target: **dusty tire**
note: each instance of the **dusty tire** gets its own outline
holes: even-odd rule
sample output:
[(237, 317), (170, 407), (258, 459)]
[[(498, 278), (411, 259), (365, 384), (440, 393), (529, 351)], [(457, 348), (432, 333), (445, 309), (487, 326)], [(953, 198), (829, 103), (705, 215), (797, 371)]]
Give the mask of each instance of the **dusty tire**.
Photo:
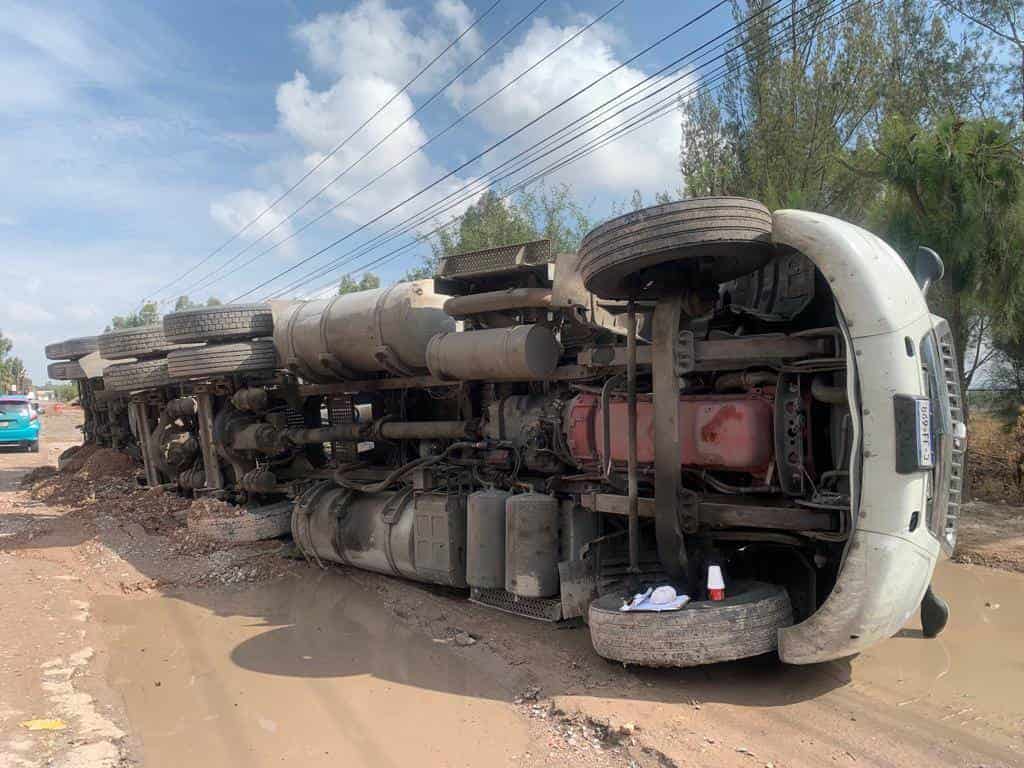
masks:
[(159, 388), (169, 384), (167, 362), (162, 359), (113, 364), (107, 367), (103, 375), (105, 390), (115, 392), (128, 392)]
[(109, 360), (122, 360), (132, 358), (141, 360), (162, 357), (179, 346), (167, 340), (164, 334), (162, 325), (158, 323), (139, 327), (121, 329), (102, 334), (98, 338), (98, 347), (102, 358)]
[(267, 304), (232, 304), (180, 311), (166, 315), (163, 320), (164, 333), (168, 340), (179, 343), (244, 340), (273, 336), (273, 322), (271, 310)]
[(88, 378), (81, 366), (77, 361), (71, 361), (69, 362), (58, 362), (50, 363), (47, 367), (48, 378), (52, 380), (69, 381), (84, 379)]
[(187, 524), (190, 532), (207, 539), (227, 543), (249, 543), (279, 537), (291, 532), (292, 502), (287, 501), (261, 507), (247, 508), (232, 516), (189, 516)]
[(698, 284), (719, 284), (759, 269), (773, 256), (771, 239), (772, 223), (770, 210), (758, 201), (735, 197), (709, 197), (691, 199), (649, 207), (608, 221), (586, 234), (580, 246), (580, 272), (587, 289), (602, 299), (653, 298), (678, 293), (681, 288)]
[(730, 595), (725, 601), (692, 603), (680, 611), (659, 613), (639, 612), (621, 612), (622, 598), (616, 595), (607, 595), (592, 602), (589, 611), (589, 626), (594, 649), (602, 657), (623, 663), (654, 667), (690, 667), (759, 655), (778, 650), (778, 629), (792, 625), (792, 609), (788, 594), (783, 587), (761, 582), (737, 582), (730, 588)]
[(200, 347), (177, 350), (167, 356), (168, 372), (172, 379), (178, 381), (215, 376), (233, 375), (237, 373), (270, 372), (277, 368), (277, 357), (272, 339), (205, 345)]
[(50, 344), (45, 347), (45, 356), (51, 360), (76, 360), (98, 350), (98, 337), (90, 336), (69, 339)]

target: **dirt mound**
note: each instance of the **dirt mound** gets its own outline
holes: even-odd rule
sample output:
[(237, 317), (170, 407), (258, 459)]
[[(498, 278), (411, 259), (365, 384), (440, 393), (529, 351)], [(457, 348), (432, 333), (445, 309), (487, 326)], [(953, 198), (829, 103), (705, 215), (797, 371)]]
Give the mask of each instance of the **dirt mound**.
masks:
[(135, 473), (136, 463), (132, 457), (122, 452), (106, 448), (102, 448), (93, 452), (86, 460), (79, 473), (94, 480), (129, 477)]
[(1018, 486), (1013, 457), (1023, 446), (1018, 446), (1013, 433), (1013, 426), (992, 413), (977, 412), (971, 416), (968, 433), (969, 451), (967, 468), (970, 492), (973, 498), (996, 503), (1019, 503), (1024, 501), (1024, 486)]
[(138, 486), (131, 474), (95, 477), (85, 470), (75, 473), (52, 473), (35, 480), (27, 492), (28, 496), (49, 506), (59, 515), (79, 520), (96, 539), (87, 545), (101, 552), (112, 550), (135, 566), (143, 578), (121, 585), (124, 592), (144, 592), (173, 585), (230, 585), (261, 582), (275, 578), (296, 568), (297, 562), (280, 556), (286, 546), (277, 540), (248, 543), (224, 543), (193, 534), (186, 526), (190, 514), (205, 519), (232, 519), (244, 514), (246, 508), (211, 499), (191, 500), (172, 492)]
[(63, 473), (74, 474), (81, 470), (87, 460), (98, 450), (98, 446), (91, 444), (73, 446), (62, 452), (58, 459), (58, 470)]
[(246, 508), (229, 504), (223, 501), (207, 497), (194, 500), (188, 511), (188, 520), (195, 520), (213, 518), (227, 518), (240, 516)]
[(50, 465), (36, 467), (22, 477), (21, 482), (22, 486), (33, 485), (40, 481), (57, 474), (57, 467)]
[(1024, 507), (974, 501), (962, 507), (957, 544), (954, 559), (958, 562), (978, 564), (1010, 571), (1024, 572)]

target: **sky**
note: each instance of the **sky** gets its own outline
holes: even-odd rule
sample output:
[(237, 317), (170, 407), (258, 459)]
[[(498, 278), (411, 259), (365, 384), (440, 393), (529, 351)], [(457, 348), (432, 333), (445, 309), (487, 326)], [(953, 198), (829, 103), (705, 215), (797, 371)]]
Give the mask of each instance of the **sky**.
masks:
[[(257, 300), (278, 292), (288, 296), (312, 295), (351, 270), (356, 278), (367, 265), (386, 281), (395, 280), (430, 250), (412, 240), (459, 213), (502, 163), (731, 26), (730, 12), (723, 6), (529, 127), (523, 127), (666, 33), (717, 3), (628, 0), (533, 71), (434, 140), (435, 135), (613, 5), (615, 0), (548, 0), (479, 61), (473, 62), (534, 8), (536, 0), (485, 0), (357, 0), (348, 2), (220, 0), (216, 2), (6, 2), (0, 20), (0, 255), (4, 295), (0, 303), (0, 327), (38, 384), (46, 380), (43, 346), (52, 341), (101, 332), (112, 316), (133, 311), (144, 298), (157, 298), (166, 312), (182, 292), (194, 299)], [(655, 122), (548, 177), (547, 183), (568, 183), (593, 220), (604, 219), (638, 189), (647, 201), (659, 192), (678, 189), (679, 114), (674, 109)], [(414, 233), (369, 251), (358, 247), (417, 213), (424, 222)], [(653, 80), (649, 87), (684, 87), (699, 82), (700, 71)], [(486, 16), (403, 92), (406, 83), (484, 12)], [(230, 239), (307, 173), (309, 177), (244, 232)], [(445, 199), (454, 206), (443, 215), (424, 217), (429, 205)], [(411, 246), (379, 264), (371, 263), (403, 245)], [(519, 129), (519, 133), (477, 159), (477, 155)]]

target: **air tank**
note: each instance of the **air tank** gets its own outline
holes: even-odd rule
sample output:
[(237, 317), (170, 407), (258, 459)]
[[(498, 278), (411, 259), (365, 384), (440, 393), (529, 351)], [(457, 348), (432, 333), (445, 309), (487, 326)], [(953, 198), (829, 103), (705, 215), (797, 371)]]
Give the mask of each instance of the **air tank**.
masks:
[(401, 283), (385, 288), (346, 294), (327, 299), (272, 303), (274, 314), (274, 342), (284, 366), (311, 381), (320, 382), (360, 378), (383, 372), (399, 375), (413, 375), (426, 369), (426, 347), (435, 334), (455, 330), (455, 321), (443, 311), (443, 304), (447, 297), (434, 293), (432, 279)]
[(427, 364), (431, 373), (438, 378), (469, 380), (533, 380), (549, 376), (557, 366), (562, 350), (551, 329), (541, 325), (520, 325), (512, 327), (478, 330), (455, 333), (440, 333), (430, 340), (426, 353)]
[(505, 588), (505, 545), (506, 524), (505, 515), (506, 503), (511, 493), (497, 489), (486, 489), (469, 494), (467, 506), (467, 581), (470, 586), (487, 589)]
[(556, 596), (559, 591), (558, 561), (559, 549), (558, 527), (559, 505), (555, 496), (536, 493), (527, 493), (511, 496), (506, 503), (506, 552), (505, 590), (519, 596), (531, 598)]

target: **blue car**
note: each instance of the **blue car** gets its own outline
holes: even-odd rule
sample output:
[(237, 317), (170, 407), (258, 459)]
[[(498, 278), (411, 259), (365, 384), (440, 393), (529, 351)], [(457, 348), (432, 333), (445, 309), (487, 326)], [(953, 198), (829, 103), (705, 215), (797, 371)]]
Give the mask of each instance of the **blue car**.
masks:
[(0, 446), (9, 445), (18, 445), (33, 452), (38, 452), (39, 446), (40, 423), (38, 415), (26, 396), (16, 395), (0, 395)]

